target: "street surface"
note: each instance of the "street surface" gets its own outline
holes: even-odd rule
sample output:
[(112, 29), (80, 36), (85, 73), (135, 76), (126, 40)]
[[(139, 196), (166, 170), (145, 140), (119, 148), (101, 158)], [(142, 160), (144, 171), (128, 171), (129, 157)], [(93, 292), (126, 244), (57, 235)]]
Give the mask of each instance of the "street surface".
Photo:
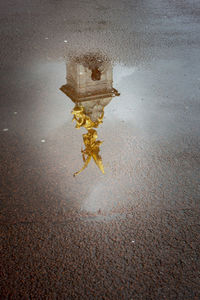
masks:
[[(0, 2), (1, 20), (1, 33), (0, 162), (0, 299), (49, 299), (168, 300), (186, 300), (199, 299), (200, 273), (199, 263), (200, 243), (199, 203), (200, 199), (200, 0), (144, 0), (80, 1), (48, 0), (38, 1), (8, 0)], [(113, 86), (121, 95), (113, 99), (105, 108), (104, 122), (98, 129), (99, 139), (104, 141), (100, 148), (105, 174), (101, 173), (93, 161), (80, 175), (74, 178), (72, 174), (82, 167), (81, 149), (83, 129), (75, 129), (71, 114), (74, 104), (59, 88), (66, 83), (66, 64), (75, 55), (98, 51), (107, 55), (113, 63)]]

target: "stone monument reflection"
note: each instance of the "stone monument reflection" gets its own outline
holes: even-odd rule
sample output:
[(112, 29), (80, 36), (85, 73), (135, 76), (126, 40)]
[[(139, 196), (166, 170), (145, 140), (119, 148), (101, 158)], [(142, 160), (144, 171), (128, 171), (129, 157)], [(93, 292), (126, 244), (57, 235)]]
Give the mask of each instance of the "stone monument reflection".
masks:
[(106, 58), (98, 54), (87, 54), (82, 56), (73, 58), (67, 65), (67, 84), (62, 86), (60, 89), (76, 104), (72, 111), (73, 119), (76, 123), (76, 128), (85, 127), (87, 133), (83, 135), (83, 140), (85, 147), (85, 149), (81, 151), (84, 164), (80, 170), (73, 175), (76, 176), (87, 167), (91, 159), (93, 158), (96, 164), (104, 174), (104, 169), (101, 156), (99, 154), (102, 141), (97, 140), (97, 131), (93, 128), (97, 128), (103, 122), (104, 112), (104, 107), (109, 104), (114, 96), (119, 96), (119, 93), (112, 86), (113, 83), (112, 66), (111, 62)]

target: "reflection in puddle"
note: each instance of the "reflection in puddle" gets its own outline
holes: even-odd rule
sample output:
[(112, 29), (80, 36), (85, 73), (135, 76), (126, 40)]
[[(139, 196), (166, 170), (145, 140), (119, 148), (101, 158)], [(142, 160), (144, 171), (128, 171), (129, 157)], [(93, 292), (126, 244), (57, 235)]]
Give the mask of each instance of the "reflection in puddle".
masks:
[(73, 175), (75, 176), (81, 173), (88, 165), (92, 158), (93, 158), (97, 166), (98, 166), (102, 173), (104, 173), (104, 168), (101, 156), (99, 154), (102, 141), (97, 140), (97, 131), (93, 128), (98, 128), (99, 125), (103, 123), (104, 111), (104, 107), (109, 104), (113, 96), (119, 96), (119, 92), (112, 87), (113, 81), (112, 65), (109, 59), (98, 54), (87, 54), (82, 56), (74, 58), (67, 64), (67, 84), (62, 86), (61, 89), (76, 105), (72, 111), (73, 119), (76, 123), (76, 128), (84, 127), (87, 131), (87, 133), (82, 135), (85, 149), (81, 151), (84, 164), (82, 168)]

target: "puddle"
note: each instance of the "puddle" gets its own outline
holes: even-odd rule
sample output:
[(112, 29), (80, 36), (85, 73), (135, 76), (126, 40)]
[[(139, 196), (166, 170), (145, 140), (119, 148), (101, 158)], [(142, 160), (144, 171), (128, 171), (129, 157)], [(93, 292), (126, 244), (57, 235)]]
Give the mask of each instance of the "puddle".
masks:
[[(38, 149), (36, 155), (37, 174), (41, 174), (37, 184), (45, 192), (53, 198), (52, 202), (59, 198), (67, 207), (71, 207), (91, 213), (96, 213), (100, 209), (107, 213), (129, 207), (141, 209), (175, 204), (185, 200), (187, 204), (188, 195), (194, 195), (194, 202), (197, 196), (197, 166), (199, 144), (196, 138), (199, 134), (198, 115), (198, 106), (195, 96), (198, 88), (197, 81), (197, 69), (190, 73), (190, 81), (184, 74), (184, 62), (180, 60), (160, 60), (146, 67), (126, 66), (122, 64), (114, 64), (102, 54), (87, 53), (67, 61), (67, 67), (65, 61), (42, 61), (30, 63), (27, 68), (19, 71), (17, 78), (23, 78), (26, 85), (26, 90), (22, 92), (19, 87), (16, 97), (25, 99), (23, 103), (10, 108), (10, 120), (7, 113), (2, 127), (2, 137), (6, 141), (15, 132), (23, 137), (25, 145), (32, 144)], [(29, 161), (34, 162), (28, 150), (27, 156), (31, 158), (26, 163), (30, 169)], [(73, 174), (85, 166), (81, 173), (74, 178)], [(12, 116), (14, 111), (19, 112), (18, 116)], [(187, 192), (182, 187), (183, 182), (187, 188)], [(193, 89), (190, 82), (195, 82)], [(175, 157), (181, 157), (176, 162)], [(9, 128), (8, 133), (3, 130)], [(19, 148), (22, 154), (24, 149)], [(191, 70), (195, 68), (192, 64)]]
[(90, 222), (110, 222), (117, 219), (124, 219), (126, 218), (126, 214), (114, 213), (109, 214), (103, 215), (101, 214), (88, 216), (84, 217), (80, 217), (80, 220)]

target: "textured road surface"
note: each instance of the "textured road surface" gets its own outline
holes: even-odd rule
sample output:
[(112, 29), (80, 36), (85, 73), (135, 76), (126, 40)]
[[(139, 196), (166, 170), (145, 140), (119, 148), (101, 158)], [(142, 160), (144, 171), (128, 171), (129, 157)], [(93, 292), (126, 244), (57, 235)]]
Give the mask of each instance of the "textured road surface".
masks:
[[(200, 299), (199, 239), (200, 161), (200, 4), (198, 0), (89, 1), (39, 0), (31, 1), (9, 0), (0, 2), (1, 16), (1, 45), (0, 158), (0, 299), (104, 299), (147, 300)], [(81, 131), (75, 130), (70, 113), (74, 105), (59, 89), (65, 82), (66, 72), (65, 63), (73, 54), (99, 50), (107, 54), (113, 62), (114, 86), (122, 95), (114, 99), (105, 109), (105, 120), (98, 132), (100, 139), (104, 141), (101, 151), (106, 174), (101, 174), (93, 162), (77, 179), (71, 175), (82, 166), (80, 151), (82, 144)]]

